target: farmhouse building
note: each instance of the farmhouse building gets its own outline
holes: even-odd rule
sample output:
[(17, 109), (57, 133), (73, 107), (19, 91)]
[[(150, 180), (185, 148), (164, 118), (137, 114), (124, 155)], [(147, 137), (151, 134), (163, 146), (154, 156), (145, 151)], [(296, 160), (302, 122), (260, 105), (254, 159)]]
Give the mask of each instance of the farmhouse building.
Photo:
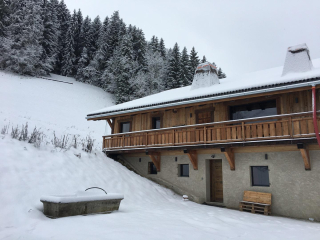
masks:
[(172, 189), (182, 195), (188, 195), (190, 199), (196, 202), (223, 206), (237, 209), (245, 190), (272, 193), (272, 214), (297, 218), (320, 220), (320, 156), (319, 139), (320, 117), (318, 111), (320, 107), (320, 67), (320, 61), (312, 62), (307, 46), (303, 44), (288, 48), (284, 67), (276, 68), (223, 79), (219, 79), (214, 65), (207, 63), (199, 65), (195, 72), (193, 85), (170, 90), (93, 112), (87, 115), (88, 120), (105, 120), (111, 128), (111, 135), (103, 136), (103, 151), (112, 157), (116, 157), (140, 174)]

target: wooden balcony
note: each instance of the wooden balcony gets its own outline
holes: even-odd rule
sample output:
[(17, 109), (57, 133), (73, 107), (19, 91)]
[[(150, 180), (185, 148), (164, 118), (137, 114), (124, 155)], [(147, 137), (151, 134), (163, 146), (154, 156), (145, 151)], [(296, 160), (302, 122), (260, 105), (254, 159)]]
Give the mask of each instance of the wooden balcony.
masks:
[[(315, 137), (312, 114), (310, 111), (306, 113), (300, 113), (279, 115), (239, 120), (235, 120), (192, 125), (132, 132), (108, 135), (103, 137), (103, 150), (108, 151), (135, 149), (145, 149), (155, 147), (185, 146), (204, 145), (210, 145), (228, 143), (238, 143), (285, 140), (316, 138)], [(317, 116), (318, 126), (320, 130), (320, 116)]]

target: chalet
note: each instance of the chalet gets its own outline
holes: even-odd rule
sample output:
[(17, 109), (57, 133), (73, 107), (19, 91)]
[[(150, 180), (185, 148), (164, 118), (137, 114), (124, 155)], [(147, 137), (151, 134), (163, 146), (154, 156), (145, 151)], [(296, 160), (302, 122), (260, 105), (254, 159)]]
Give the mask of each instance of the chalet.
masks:
[(234, 77), (219, 79), (214, 65), (207, 63), (202, 64), (196, 69), (192, 85), (170, 90), (96, 111), (87, 115), (87, 120), (105, 120), (112, 130), (111, 134), (103, 137), (103, 151), (110, 156), (118, 158), (140, 174), (172, 189), (182, 195), (188, 195), (192, 201), (224, 206), (228, 208), (238, 208), (244, 192), (248, 190), (272, 194), (272, 214), (305, 219), (312, 218), (320, 222), (320, 139), (319, 135), (320, 119), (320, 61), (316, 60), (312, 62), (307, 46), (304, 44), (288, 48), (284, 66)]

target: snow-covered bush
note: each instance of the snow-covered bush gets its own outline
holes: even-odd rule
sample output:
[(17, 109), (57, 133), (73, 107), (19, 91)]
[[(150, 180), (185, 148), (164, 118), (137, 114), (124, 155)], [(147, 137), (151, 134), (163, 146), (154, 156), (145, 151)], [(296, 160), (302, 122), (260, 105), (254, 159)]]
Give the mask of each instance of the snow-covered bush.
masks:
[(33, 144), (34, 144), (35, 147), (38, 148), (41, 146), (41, 142), (42, 143), (45, 136), (40, 130), (35, 127), (29, 138), (28, 143)]
[(11, 137), (14, 139), (18, 139), (19, 135), (20, 135), (20, 131), (18, 127), (18, 124), (15, 128), (13, 127), (12, 126)]
[(6, 135), (4, 134), (8, 134), (9, 126), (9, 124), (4, 126), (3, 127), (1, 130), (1, 134)]
[(20, 134), (19, 141), (27, 141), (28, 139), (28, 123), (25, 124), (27, 125), (22, 125), (22, 130), (21, 128)]
[(88, 135), (86, 138), (87, 139), (82, 139), (82, 150), (83, 150), (87, 152), (91, 153), (94, 145), (95, 140), (93, 139)]
[(66, 149), (66, 150), (70, 148), (70, 146), (68, 146), (69, 139), (69, 135), (67, 134), (60, 137), (62, 138), (58, 138), (55, 133), (55, 131), (53, 134), (54, 136), (51, 142), (52, 142), (53, 146), (56, 148)]

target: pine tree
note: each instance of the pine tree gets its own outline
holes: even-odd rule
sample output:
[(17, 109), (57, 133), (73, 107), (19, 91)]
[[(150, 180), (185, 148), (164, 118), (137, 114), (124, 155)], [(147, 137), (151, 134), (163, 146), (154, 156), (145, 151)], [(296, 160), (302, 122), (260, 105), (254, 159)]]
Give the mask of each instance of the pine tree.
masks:
[(219, 68), (218, 73), (219, 80), (220, 79), (222, 79), (227, 77), (225, 73), (223, 72), (221, 68)]
[(58, 74), (61, 74), (62, 63), (64, 56), (64, 51), (66, 47), (66, 38), (68, 30), (70, 25), (71, 17), (70, 13), (66, 6), (64, 2), (64, 0), (62, 0), (57, 7), (57, 14), (59, 25), (59, 31), (58, 44), (57, 57), (54, 72)]
[(88, 66), (89, 62), (89, 58), (88, 56), (86, 47), (84, 47), (82, 52), (81, 57), (78, 63), (78, 65), (76, 79), (81, 82), (86, 82), (87, 78), (88, 80), (89, 74), (85, 71), (87, 70), (86, 67)]
[(191, 84), (192, 82), (192, 78), (193, 76), (190, 65), (189, 55), (188, 55), (186, 47), (185, 46), (182, 52), (181, 61), (181, 77), (180, 86), (187, 86)]
[(8, 22), (8, 17), (10, 13), (9, 8), (9, 0), (1, 0), (0, 3), (0, 37), (3, 36), (1, 37), (5, 36), (5, 27), (7, 26)]
[[(91, 20), (87, 15), (82, 24), (79, 39), (80, 37), (80, 49), (86, 48), (86, 53), (90, 47), (91, 41), (90, 36), (91, 24)], [(81, 53), (81, 57), (82, 59), (82, 55)], [(83, 49), (82, 52), (83, 54)]]
[(73, 35), (74, 43), (74, 51), (76, 59), (75, 62), (75, 68), (73, 72), (74, 75), (76, 72), (76, 66), (81, 56), (83, 45), (82, 47), (81, 40), (81, 30), (83, 22), (83, 18), (80, 8), (77, 13), (74, 10), (74, 15), (76, 15), (72, 17), (76, 19), (76, 20), (74, 23), (74, 27), (73, 31), (74, 37)]
[(166, 57), (166, 50), (164, 42), (164, 41), (161, 37), (159, 44), (159, 51), (161, 55), (165, 60)]
[(77, 18), (76, 14), (73, 14), (68, 31), (66, 36), (65, 43), (64, 53), (61, 70), (62, 75), (67, 76), (73, 76), (76, 69), (75, 66), (76, 62), (75, 49), (74, 35), (75, 36), (74, 32), (77, 25)]
[(151, 44), (149, 44), (153, 51), (155, 52), (159, 50), (159, 45), (158, 38), (156, 36), (152, 36), (150, 43)]
[(197, 52), (196, 52), (194, 47), (193, 47), (190, 53), (190, 66), (192, 73), (194, 73), (196, 69), (200, 62), (198, 55), (197, 57)]
[(99, 48), (100, 38), (102, 25), (99, 16), (97, 16), (94, 20), (92, 24), (90, 29), (89, 34), (90, 43), (87, 49), (88, 51), (88, 55), (90, 60), (93, 59), (96, 53)]
[(59, 24), (57, 10), (59, 2), (56, 0), (51, 0), (49, 1), (44, 1), (42, 6), (43, 10), (43, 23), (44, 29), (42, 41), (42, 46), (44, 50), (47, 57), (47, 62), (50, 66), (50, 73), (53, 69), (57, 58), (58, 47), (59, 29)]
[(201, 63), (203, 63), (207, 62), (205, 55), (204, 55), (201, 61)]
[(141, 29), (137, 29), (135, 26), (132, 28), (132, 32), (133, 50), (133, 60), (137, 62), (138, 66), (139, 67), (135, 70), (138, 71), (147, 71), (147, 67), (146, 52), (146, 47), (147, 45), (143, 31)]
[(120, 18), (119, 13), (118, 11), (115, 11), (111, 17), (110, 20), (110, 26), (108, 42), (108, 55), (110, 58), (113, 54), (113, 51), (118, 47), (122, 36), (124, 35), (125, 31), (125, 26), (123, 22)]
[[(132, 77), (132, 63), (129, 59), (130, 57), (130, 53), (125, 46), (127, 40), (125, 40), (122, 45), (118, 46), (113, 55), (108, 62), (108, 66), (101, 77), (106, 80), (107, 85), (106, 90), (112, 93), (114, 93), (117, 104), (125, 102), (131, 100), (131, 96), (133, 93), (130, 87), (130, 80)], [(129, 55), (123, 55), (124, 52)]]
[(43, 25), (41, 2), (41, 0), (14, 0), (10, 6), (10, 15), (8, 21), (9, 25), (6, 27), (5, 36), (0, 43), (0, 50), (1, 54), (0, 59), (0, 67), (20, 74), (34, 75), (47, 75), (50, 71), (50, 67), (44, 51), (41, 45), (44, 30)]
[(173, 48), (172, 51), (172, 53), (169, 62), (168, 76), (168, 80), (167, 85), (168, 83), (168, 89), (177, 88), (181, 86), (182, 85), (181, 76), (181, 55), (178, 44), (176, 43)]

